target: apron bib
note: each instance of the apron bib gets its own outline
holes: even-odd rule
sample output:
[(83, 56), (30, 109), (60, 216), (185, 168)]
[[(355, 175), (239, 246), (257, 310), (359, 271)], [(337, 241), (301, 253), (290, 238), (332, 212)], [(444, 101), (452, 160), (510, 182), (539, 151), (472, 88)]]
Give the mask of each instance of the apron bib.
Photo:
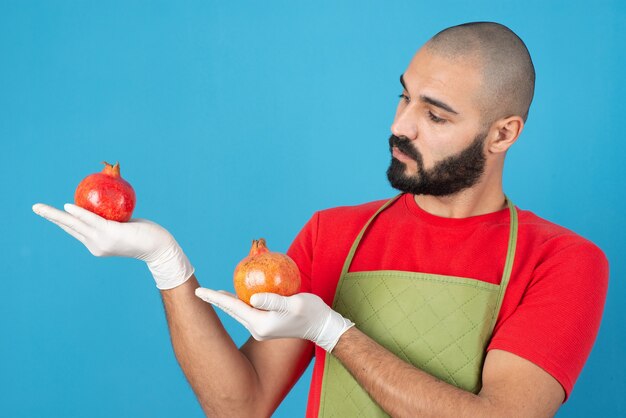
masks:
[[(513, 265), (518, 228), (517, 213), (513, 204), (507, 199), (510, 216), (510, 231), (506, 260), (500, 286), (468, 278), (413, 272), (387, 270), (356, 272), (348, 272), (352, 259), (365, 232), (374, 219), (397, 199), (400, 194), (385, 203), (367, 222), (355, 240), (345, 261), (337, 287), (332, 308), (355, 323), (357, 328), (403, 360), (424, 371), (448, 383), (477, 394), (481, 388), (481, 377), (486, 348), (492, 334)], [(337, 359), (326, 352), (319, 417), (388, 417), (387, 413), (377, 405)]]

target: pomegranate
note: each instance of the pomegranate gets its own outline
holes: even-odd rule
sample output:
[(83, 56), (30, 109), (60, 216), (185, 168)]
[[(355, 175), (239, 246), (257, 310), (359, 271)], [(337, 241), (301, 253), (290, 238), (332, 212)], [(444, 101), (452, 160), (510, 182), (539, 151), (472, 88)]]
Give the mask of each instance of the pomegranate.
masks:
[(75, 204), (109, 220), (120, 222), (127, 222), (131, 218), (135, 205), (136, 199), (134, 190), (130, 184), (121, 177), (119, 163), (112, 165), (106, 162), (102, 162), (105, 166), (102, 172), (89, 175), (80, 182), (75, 193)]
[(284, 254), (276, 252), (272, 252), (267, 248), (265, 239), (253, 240), (249, 255), (239, 262), (235, 269), (234, 276), (234, 285), (235, 291), (240, 300), (250, 304), (250, 298), (253, 294), (267, 292), (276, 293), (285, 296), (289, 296), (299, 292), (301, 283), (300, 273), (296, 264), (291, 258)]

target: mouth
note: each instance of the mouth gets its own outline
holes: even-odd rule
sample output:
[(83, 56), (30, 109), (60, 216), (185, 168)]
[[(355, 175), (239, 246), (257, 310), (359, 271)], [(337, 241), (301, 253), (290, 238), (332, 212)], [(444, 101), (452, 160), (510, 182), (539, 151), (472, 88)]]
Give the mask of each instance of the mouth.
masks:
[(396, 147), (392, 147), (392, 156), (398, 160), (402, 162), (414, 162), (415, 160), (406, 154), (401, 151)]

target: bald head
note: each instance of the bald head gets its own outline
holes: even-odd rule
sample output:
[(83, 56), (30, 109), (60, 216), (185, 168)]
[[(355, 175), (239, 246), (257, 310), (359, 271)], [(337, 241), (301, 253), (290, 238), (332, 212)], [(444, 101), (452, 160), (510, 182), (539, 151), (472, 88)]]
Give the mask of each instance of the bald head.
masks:
[(428, 41), (424, 47), (430, 52), (454, 60), (464, 60), (477, 67), (482, 76), (482, 85), (477, 99), (484, 117), (483, 121), (488, 124), (502, 117), (519, 116), (526, 121), (534, 93), (535, 75), (534, 67), (529, 53), (524, 43), (513, 31), (501, 24), (489, 22), (472, 22), (448, 28), (440, 32)]

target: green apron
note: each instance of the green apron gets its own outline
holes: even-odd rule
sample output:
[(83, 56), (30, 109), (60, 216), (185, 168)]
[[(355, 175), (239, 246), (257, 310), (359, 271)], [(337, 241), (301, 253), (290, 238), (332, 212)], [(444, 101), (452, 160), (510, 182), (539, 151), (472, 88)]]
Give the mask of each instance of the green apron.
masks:
[[(332, 308), (354, 322), (356, 327), (404, 361), (444, 381), (470, 392), (478, 393), (481, 388), (481, 377), (486, 347), (491, 337), (513, 266), (518, 228), (517, 213), (513, 204), (507, 199), (510, 216), (510, 231), (506, 261), (500, 285), (467, 278), (415, 272), (385, 270), (358, 272), (348, 272), (351, 263), (359, 243), (368, 227), (377, 216), (400, 196), (396, 196), (385, 203), (366, 223), (355, 240), (345, 261), (337, 287)], [(389, 416), (372, 399), (335, 357), (326, 352), (319, 417), (384, 417)]]

